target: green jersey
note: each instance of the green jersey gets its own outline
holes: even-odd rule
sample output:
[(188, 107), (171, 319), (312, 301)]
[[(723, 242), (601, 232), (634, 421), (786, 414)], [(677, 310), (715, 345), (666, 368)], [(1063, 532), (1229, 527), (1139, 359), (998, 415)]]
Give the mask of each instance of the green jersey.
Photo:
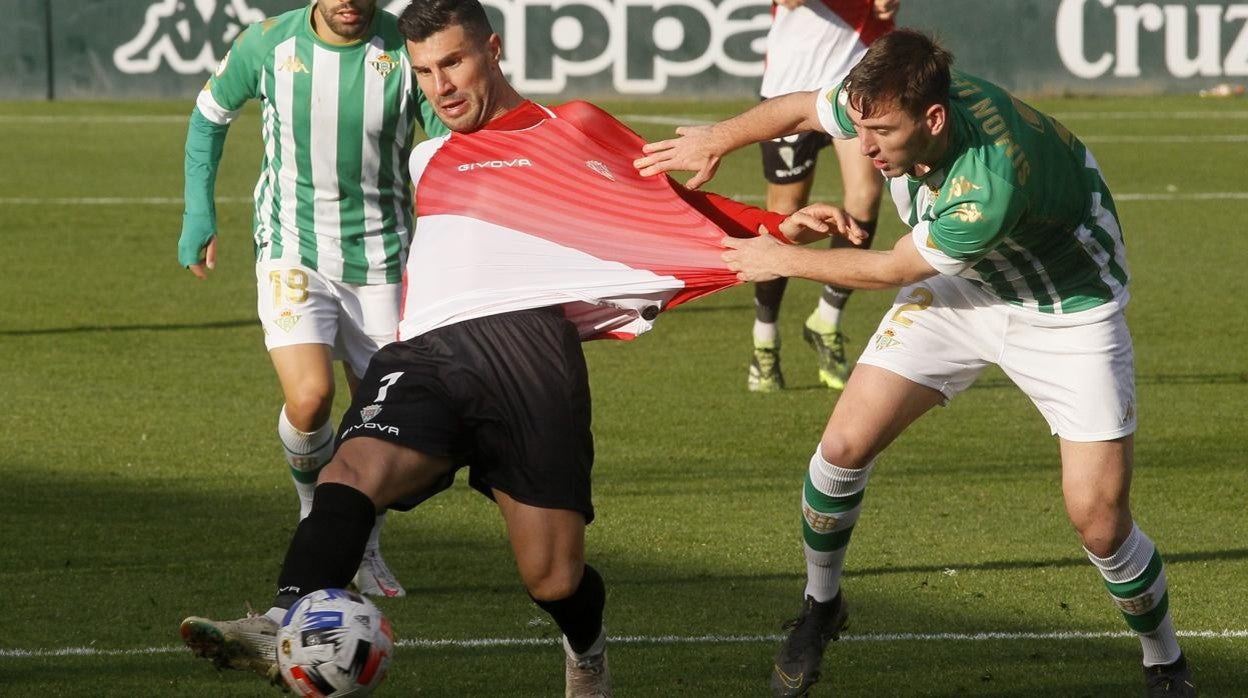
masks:
[(415, 123), (434, 136), (446, 132), (413, 80), (404, 41), (394, 16), (378, 9), (369, 34), (359, 42), (343, 46), (326, 43), (314, 33), (311, 4), (248, 27), (236, 40), (197, 99), (187, 143), (186, 215), (179, 255), (184, 265), (197, 262), (199, 250), (216, 231), (211, 198), (221, 142), (204, 147), (202, 137), (224, 139), (225, 130), (249, 99), (261, 99), (263, 155), (259, 180), (254, 190), (254, 236), (258, 260), (272, 259), (305, 265), (336, 281), (354, 284), (394, 283), (400, 281), (412, 226), (412, 198), (405, 174)]
[[(892, 177), (887, 185), (901, 218), (912, 228), (916, 247), (939, 272), (964, 277), (1005, 302), (1048, 315), (1063, 315), (1126, 302), (1128, 277), (1123, 240), (1112, 198), (1092, 155), (1064, 126), (988, 82), (953, 70), (949, 107), (950, 147), (943, 161), (923, 178)], [(857, 135), (846, 111), (846, 98), (839, 85), (819, 96), (818, 109), (822, 124), (834, 137), (851, 138)]]

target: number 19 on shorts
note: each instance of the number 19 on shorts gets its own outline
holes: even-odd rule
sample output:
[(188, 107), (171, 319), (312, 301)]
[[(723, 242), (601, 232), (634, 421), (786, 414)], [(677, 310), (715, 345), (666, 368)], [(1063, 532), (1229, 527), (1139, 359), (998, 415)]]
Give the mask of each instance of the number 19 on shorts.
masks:
[(282, 305), (283, 297), (288, 304), (298, 304), (307, 301), (309, 294), (308, 290), (309, 280), (307, 273), (299, 269), (288, 269), (286, 270), (273, 270), (269, 272), (269, 279), (273, 294), (273, 306), (277, 307)]

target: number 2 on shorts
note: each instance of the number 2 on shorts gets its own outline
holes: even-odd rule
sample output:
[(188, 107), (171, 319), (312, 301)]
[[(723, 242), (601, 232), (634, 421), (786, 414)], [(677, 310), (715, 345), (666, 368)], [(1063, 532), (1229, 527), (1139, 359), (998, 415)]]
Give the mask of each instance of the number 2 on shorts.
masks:
[(924, 287), (917, 287), (912, 292), (907, 299), (909, 303), (899, 306), (890, 319), (890, 321), (907, 327), (913, 324), (913, 319), (905, 316), (905, 313), (924, 310), (932, 304), (933, 300), (933, 295), (931, 291)]

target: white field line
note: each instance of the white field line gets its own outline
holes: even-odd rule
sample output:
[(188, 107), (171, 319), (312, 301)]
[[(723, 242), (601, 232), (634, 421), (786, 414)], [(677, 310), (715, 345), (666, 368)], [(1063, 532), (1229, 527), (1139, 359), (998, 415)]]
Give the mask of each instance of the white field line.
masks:
[(1193, 111), (1154, 111), (1090, 112), (1079, 111), (1063, 112), (1054, 112), (1050, 115), (1061, 121), (1081, 119), (1112, 120), (1184, 120), (1229, 119), (1248, 119), (1248, 111), (1191, 110)]
[[(971, 633), (885, 633), (842, 636), (841, 642), (891, 643), (896, 642), (977, 642), (1060, 641), (1132, 638), (1136, 635), (1128, 631), (1098, 632), (1008, 632), (986, 631)], [(187, 651), (181, 646), (166, 645), (145, 648), (111, 649), (84, 646), (49, 649), (0, 649), (0, 659), (17, 658), (129, 656), (176, 653)], [(665, 635), (651, 636), (612, 636), (609, 641), (614, 645), (698, 645), (774, 643), (781, 642), (785, 636), (776, 635), (712, 635), (690, 636)], [(477, 639), (401, 639), (395, 644), (401, 648), (421, 649), (550, 646), (559, 644), (556, 638), (481, 638)], [(1248, 630), (1223, 630), (1178, 631), (1178, 636), (1184, 638), (1235, 640), (1248, 638)]]
[(188, 121), (190, 114), (189, 109), (185, 115), (40, 115), (36, 114), (28, 115), (0, 115), (0, 124), (80, 124), (84, 123), (129, 124), (175, 123), (185, 125)]
[[(182, 197), (0, 197), (0, 205), (37, 205), (52, 206), (57, 205), (72, 206), (115, 205), (126, 206), (149, 205), (182, 205), (183, 201)], [(1248, 200), (1248, 190), (1237, 192), (1200, 192), (1116, 193), (1113, 198), (1117, 202), (1146, 201), (1202, 201), (1225, 200)], [(753, 203), (762, 202), (764, 197), (758, 194), (733, 193), (725, 196), (742, 202)], [(253, 204), (251, 197), (218, 197), (215, 201), (219, 204)], [(820, 199), (817, 194), (811, 198)]]
[[(190, 115), (119, 115), (97, 114), (67, 115), (35, 114), (0, 114), (0, 124), (73, 124), (88, 123), (111, 124), (147, 124), (160, 123), (185, 124)], [(1191, 110), (1187, 111), (1157, 111), (1087, 112), (1081, 111), (1055, 112), (1051, 115), (1062, 121), (1087, 120), (1214, 120), (1218, 119), (1237, 120), (1248, 119), (1248, 111)], [(617, 117), (623, 120), (662, 125), (696, 125), (714, 123), (715, 116), (707, 114), (691, 114), (683, 116), (672, 116), (641, 114), (621, 114)]]
[[(1221, 200), (1248, 200), (1248, 191), (1240, 192), (1203, 192), (1181, 193), (1177, 192), (1139, 193), (1116, 193), (1112, 195), (1115, 202), (1154, 201), (1198, 201)], [(738, 201), (756, 204), (765, 201), (765, 196), (757, 194), (744, 194), (734, 193), (723, 195)], [(821, 196), (817, 191), (811, 195), (811, 200), (835, 200), (837, 196), (831, 195)]]
[(1248, 142), (1248, 134), (1216, 134), (1191, 136), (1183, 135), (1117, 135), (1099, 136), (1095, 135), (1078, 137), (1085, 143), (1094, 144), (1143, 143), (1157, 144), (1162, 143), (1230, 143)]
[[(179, 205), (183, 204), (183, 197), (0, 197), (0, 205)], [(225, 196), (214, 199), (219, 204), (252, 204), (254, 200), (250, 197), (233, 197)]]
[[(1071, 111), (1067, 112), (1054, 112), (1050, 115), (1061, 121), (1071, 121), (1084, 119), (1095, 120), (1213, 120), (1220, 119), (1237, 120), (1248, 119), (1248, 111), (1192, 110), (1194, 111), (1095, 112)], [(709, 114), (691, 114), (680, 116), (637, 114), (618, 114), (621, 120), (662, 125), (701, 125), (714, 123), (716, 117)]]

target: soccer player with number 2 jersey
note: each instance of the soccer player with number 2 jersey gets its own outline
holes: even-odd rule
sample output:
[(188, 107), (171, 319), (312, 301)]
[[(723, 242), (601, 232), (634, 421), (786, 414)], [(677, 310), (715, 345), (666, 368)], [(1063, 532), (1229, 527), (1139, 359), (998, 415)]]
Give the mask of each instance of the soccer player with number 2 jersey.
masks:
[(1145, 684), (1148, 696), (1193, 696), (1196, 692), (1170, 616), (1165, 567), (1153, 541), (1135, 524), (1129, 504), (1136, 413), (1132, 343), (1124, 318), (1129, 279), (1122, 234), (1111, 194), (1089, 149), (1063, 125), (982, 79), (951, 69), (952, 56), (920, 32), (896, 30), (876, 40), (843, 82), (820, 90), (777, 97), (718, 125), (681, 129), (679, 138), (647, 145), (648, 155), (636, 162), (644, 174), (692, 168), (704, 182), (724, 154), (752, 142), (800, 130), (819, 130), (837, 138), (859, 137), (861, 152), (885, 177), (896, 208), (911, 229), (890, 251), (780, 247), (765, 240), (726, 240), (725, 259), (743, 281), (794, 276), (859, 289), (902, 288), (855, 368), (811, 459), (802, 494), (803, 536), (808, 571), (804, 602), (775, 661), (770, 684), (776, 696), (803, 696), (820, 676), (823, 651), (848, 622), (840, 580), (845, 553), (862, 508), (867, 479), (878, 455), (913, 421), (967, 389), (987, 366), (997, 364), (1037, 407), (1058, 440), (1066, 511), (1113, 601), (1142, 645)]

